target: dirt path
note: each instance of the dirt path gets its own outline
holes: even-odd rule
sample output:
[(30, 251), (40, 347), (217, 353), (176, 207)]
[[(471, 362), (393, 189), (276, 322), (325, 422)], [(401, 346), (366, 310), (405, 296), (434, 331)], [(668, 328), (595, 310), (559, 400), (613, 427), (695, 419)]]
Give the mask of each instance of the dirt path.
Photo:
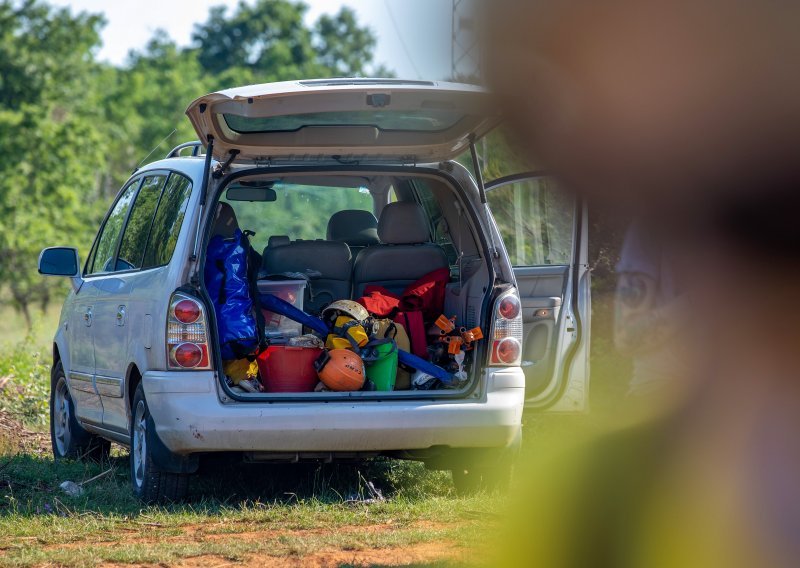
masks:
[(278, 568), (337, 568), (341, 566), (402, 566), (448, 560), (447, 561), (457, 562), (463, 559), (463, 553), (451, 543), (426, 543), (398, 548), (367, 549), (355, 551), (331, 550), (323, 550), (304, 556), (277, 557), (257, 554), (250, 556), (243, 562), (236, 562), (213, 556), (201, 556), (187, 559), (172, 566), (176, 568), (218, 568), (230, 566), (252, 568), (268, 566)]
[[(442, 528), (450, 525), (427, 522), (416, 522), (396, 526), (392, 523), (372, 525), (353, 525), (324, 529), (278, 530), (250, 531), (234, 533), (207, 533), (208, 527), (189, 525), (183, 527), (183, 534), (160, 538), (156, 535), (126, 538), (125, 544), (177, 543), (184, 542), (202, 543), (217, 542), (227, 539), (241, 543), (253, 543), (259, 545), (273, 542), (277, 545), (266, 552), (249, 553), (232, 559), (216, 554), (203, 554), (169, 562), (161, 562), (156, 565), (103, 563), (102, 568), (130, 568), (134, 566), (181, 568), (210, 567), (214, 568), (233, 567), (252, 568), (266, 566), (281, 568), (296, 567), (322, 568), (346, 566), (403, 566), (445, 561), (457, 563), (466, 559), (466, 551), (453, 542), (445, 540), (401, 546), (359, 547), (355, 550), (348, 547), (323, 546), (318, 550), (301, 555), (290, 547), (280, 546), (279, 541), (286, 538), (314, 540), (335, 534), (387, 534), (392, 531)], [(110, 546), (117, 544), (112, 542), (91, 542), (84, 541), (65, 545), (52, 545), (47, 548), (60, 548)]]

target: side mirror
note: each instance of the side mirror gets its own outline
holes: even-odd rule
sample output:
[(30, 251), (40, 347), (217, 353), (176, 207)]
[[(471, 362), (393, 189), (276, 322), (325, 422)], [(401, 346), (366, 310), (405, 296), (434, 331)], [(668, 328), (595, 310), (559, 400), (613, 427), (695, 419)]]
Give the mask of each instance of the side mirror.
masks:
[(51, 247), (43, 250), (39, 256), (38, 267), (39, 274), (47, 276), (62, 276), (76, 278), (80, 277), (79, 261), (77, 249), (70, 247)]

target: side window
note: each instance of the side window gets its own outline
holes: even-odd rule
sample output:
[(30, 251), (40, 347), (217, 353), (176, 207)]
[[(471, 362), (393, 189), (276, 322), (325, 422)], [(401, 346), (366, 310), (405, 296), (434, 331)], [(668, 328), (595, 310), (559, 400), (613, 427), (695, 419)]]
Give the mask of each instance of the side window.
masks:
[(101, 230), (102, 231), (97, 241), (91, 266), (88, 266), (87, 274), (94, 274), (114, 271), (114, 260), (121, 231), (137, 189), (141, 180), (136, 180), (125, 189), (113, 208)]
[(141, 268), (147, 242), (153, 223), (154, 214), (167, 176), (145, 177), (131, 210), (121, 242), (115, 270), (127, 270)]
[(168, 180), (157, 209), (142, 263), (142, 268), (149, 268), (168, 264), (175, 249), (185, 215), (192, 187), (190, 180), (182, 175), (172, 173)]
[(458, 252), (452, 241), (447, 224), (444, 218), (440, 204), (436, 196), (428, 185), (425, 180), (413, 180), (413, 185), (418, 201), (423, 208), (430, 222), (432, 242), (440, 246), (445, 252), (451, 266), (455, 266), (458, 262)]
[(503, 239), (513, 266), (567, 265), (571, 263), (573, 247), (573, 232), (575, 208), (573, 199), (557, 189), (554, 180), (544, 177), (537, 177), (499, 184), (489, 188), (487, 196), (489, 205)]

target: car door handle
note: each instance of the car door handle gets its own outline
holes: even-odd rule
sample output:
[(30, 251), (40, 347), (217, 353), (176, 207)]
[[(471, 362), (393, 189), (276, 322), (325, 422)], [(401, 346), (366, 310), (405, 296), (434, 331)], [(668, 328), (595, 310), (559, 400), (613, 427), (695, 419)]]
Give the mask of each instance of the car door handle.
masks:
[(91, 326), (92, 322), (92, 309), (90, 306), (84, 314), (83, 318), (86, 326)]
[(117, 312), (116, 317), (118, 326), (125, 326), (127, 319), (126, 307), (124, 305), (120, 305)]

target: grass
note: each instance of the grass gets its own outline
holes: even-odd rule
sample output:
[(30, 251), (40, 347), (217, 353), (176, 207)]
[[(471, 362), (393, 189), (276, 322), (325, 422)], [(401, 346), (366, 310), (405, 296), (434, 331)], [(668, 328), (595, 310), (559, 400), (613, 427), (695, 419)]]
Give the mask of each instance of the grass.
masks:
[(52, 307), (45, 312), (33, 309), (33, 329), (27, 329), (23, 316), (18, 312), (9, 307), (0, 308), (0, 411), (12, 416), (30, 427), (41, 429), (47, 426), (52, 339), (58, 323), (60, 305)]
[[(19, 455), (0, 459), (0, 566), (33, 566), (38, 565), (93, 566), (106, 562), (133, 563), (168, 563), (182, 558), (211, 555), (234, 561), (253, 555), (276, 557), (302, 556), (326, 550), (350, 551), (399, 549), (427, 543), (466, 549), (477, 546), (500, 508), (499, 500), (488, 497), (455, 498), (445, 473), (426, 471), (421, 464), (380, 459), (361, 465), (291, 466), (244, 465), (219, 459), (207, 465), (194, 487), (194, 500), (161, 508), (144, 506), (130, 494), (127, 471), (127, 456), (118, 450), (108, 463), (54, 462), (49, 456)], [(70, 498), (57, 488), (66, 479), (80, 482), (110, 468), (111, 474), (86, 486), (83, 496)], [(388, 498), (384, 501), (366, 502), (366, 480), (373, 482)]]
[(24, 318), (20, 312), (8, 306), (0, 307), (0, 359), (9, 348), (17, 345), (22, 342), (27, 342), (31, 349), (35, 351), (49, 351), (55, 331), (57, 327), (61, 308), (61, 299), (53, 301), (46, 311), (35, 308), (31, 308), (32, 316), (32, 329), (28, 330)]

